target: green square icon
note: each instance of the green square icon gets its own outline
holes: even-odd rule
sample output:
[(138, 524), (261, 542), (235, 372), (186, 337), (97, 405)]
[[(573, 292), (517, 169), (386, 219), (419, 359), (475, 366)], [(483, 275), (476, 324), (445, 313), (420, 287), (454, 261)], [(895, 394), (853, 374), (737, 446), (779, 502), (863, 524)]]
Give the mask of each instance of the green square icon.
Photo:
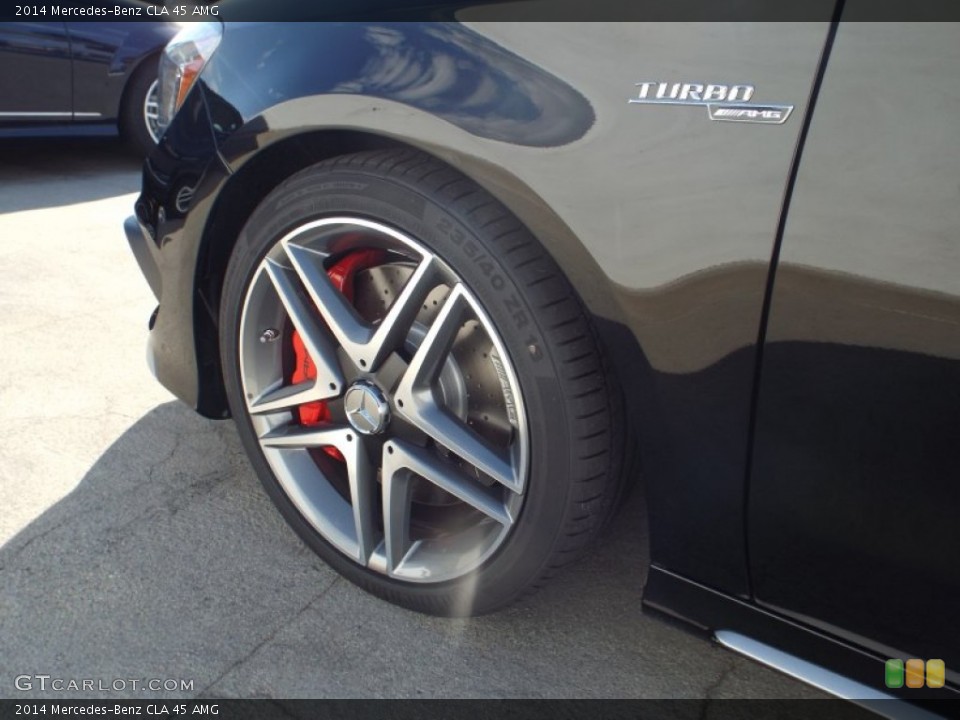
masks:
[(904, 684), (904, 664), (902, 659), (888, 659), (885, 664), (885, 683), (887, 688), (901, 688)]

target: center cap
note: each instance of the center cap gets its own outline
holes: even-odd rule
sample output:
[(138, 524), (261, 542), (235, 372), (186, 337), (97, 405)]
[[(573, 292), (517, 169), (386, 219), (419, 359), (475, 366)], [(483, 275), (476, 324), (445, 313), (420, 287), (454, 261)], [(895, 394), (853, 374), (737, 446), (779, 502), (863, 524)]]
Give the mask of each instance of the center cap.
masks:
[(385, 429), (390, 419), (390, 408), (381, 390), (375, 385), (367, 381), (359, 380), (350, 386), (344, 396), (344, 407), (347, 418), (354, 429), (361, 434), (369, 435), (378, 434)]

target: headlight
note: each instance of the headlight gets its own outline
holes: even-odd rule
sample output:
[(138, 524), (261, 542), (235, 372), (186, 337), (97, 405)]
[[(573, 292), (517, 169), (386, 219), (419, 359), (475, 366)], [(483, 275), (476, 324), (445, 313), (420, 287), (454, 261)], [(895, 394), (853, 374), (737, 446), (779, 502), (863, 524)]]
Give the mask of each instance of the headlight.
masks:
[(218, 22), (191, 22), (170, 40), (161, 56), (159, 68), (159, 123), (161, 130), (167, 126), (183, 103), (189, 91), (196, 81), (204, 67), (220, 43), (222, 36), (222, 25)]

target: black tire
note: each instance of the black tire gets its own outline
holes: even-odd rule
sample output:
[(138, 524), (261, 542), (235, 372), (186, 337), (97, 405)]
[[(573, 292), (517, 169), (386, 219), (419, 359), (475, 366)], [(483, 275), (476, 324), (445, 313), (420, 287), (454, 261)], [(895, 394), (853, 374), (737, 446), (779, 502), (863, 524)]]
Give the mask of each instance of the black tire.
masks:
[[(220, 310), (220, 339), (226, 389), (242, 442), (271, 499), (303, 540), (336, 570), (361, 587), (386, 600), (417, 611), (446, 616), (488, 613), (534, 590), (582, 551), (599, 531), (624, 479), (625, 432), (621, 394), (605, 363), (592, 325), (574, 290), (543, 247), (498, 200), (456, 170), (424, 154), (406, 149), (362, 153), (328, 160), (296, 174), (274, 190), (255, 210), (239, 237), (228, 266)], [(259, 262), (282, 235), (305, 220), (343, 213), (379, 220), (412, 236), (447, 262), (474, 293), (493, 322), (511, 358), (528, 413), (531, 455), (527, 492), (517, 523), (495, 554), (467, 576), (433, 585), (402, 582), (365, 568), (343, 555), (311, 527), (281, 488), (262, 451), (247, 411), (240, 376), (240, 309)]]
[(157, 80), (158, 58), (151, 58), (142, 62), (130, 79), (122, 97), (119, 118), (119, 127), (121, 135), (131, 150), (143, 157), (149, 154), (156, 144), (149, 128), (144, 109), (148, 94)]

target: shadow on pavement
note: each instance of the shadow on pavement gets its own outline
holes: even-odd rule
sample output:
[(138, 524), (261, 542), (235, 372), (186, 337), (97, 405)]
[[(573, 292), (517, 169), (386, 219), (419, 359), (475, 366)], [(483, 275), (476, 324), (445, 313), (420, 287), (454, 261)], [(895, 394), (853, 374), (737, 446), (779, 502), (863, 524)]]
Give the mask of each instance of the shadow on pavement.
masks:
[[(340, 579), (303, 545), (280, 519), (248, 466), (232, 423), (205, 421), (177, 402), (160, 405), (137, 421), (100, 456), (75, 489), (0, 548), (0, 697), (76, 697), (79, 693), (19, 692), (13, 678), (25, 673), (110, 682), (118, 678), (193, 681), (185, 691), (145, 694), (154, 698), (196, 695), (300, 697), (453, 696), (617, 696), (658, 691), (632, 667), (642, 628), (653, 623), (660, 634), (684, 635), (641, 615), (639, 604), (646, 554), (641, 507), (636, 496), (600, 548), (527, 601), (494, 616), (456, 621), (421, 616), (383, 603)], [(144, 696), (128, 683), (122, 692), (81, 694), (81, 698)], [(413, 651), (421, 656), (417, 665), (401, 671), (396, 662)], [(709, 644), (690, 638), (711, 654)], [(449, 671), (457, 680), (442, 682)]]
[(0, 213), (6, 213), (87, 202), (139, 191), (140, 185), (140, 169), (143, 161), (118, 138), (0, 138)]

